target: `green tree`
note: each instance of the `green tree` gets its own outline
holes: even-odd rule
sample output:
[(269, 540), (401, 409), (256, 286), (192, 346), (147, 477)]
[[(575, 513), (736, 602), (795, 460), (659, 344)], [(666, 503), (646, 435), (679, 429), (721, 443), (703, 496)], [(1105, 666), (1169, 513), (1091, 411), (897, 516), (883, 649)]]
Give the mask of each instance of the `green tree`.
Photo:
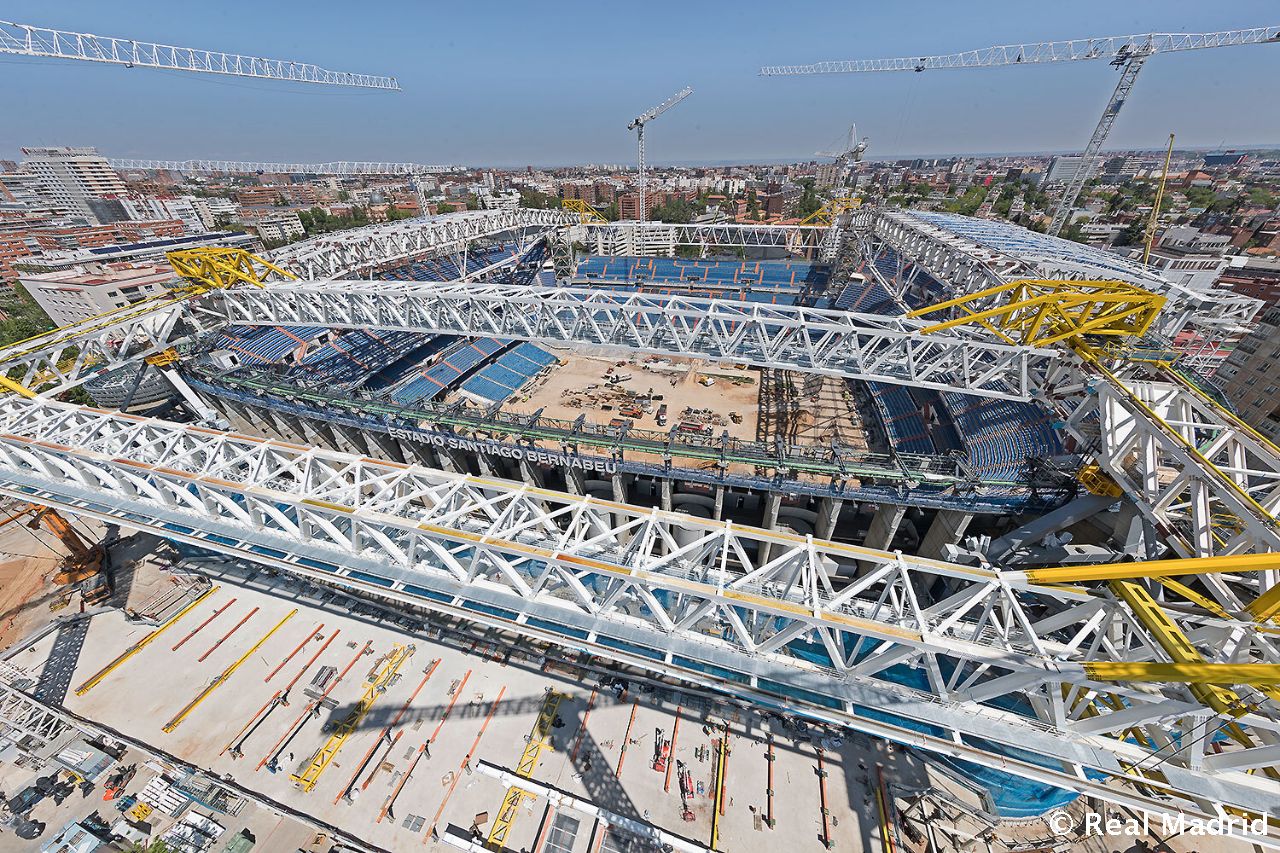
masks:
[(1114, 246), (1119, 247), (1138, 245), (1144, 240), (1145, 226), (1141, 220), (1135, 220), (1127, 226), (1118, 234), (1113, 243)]
[(15, 283), (9, 292), (0, 296), (0, 310), (5, 316), (0, 322), (0, 345), (8, 345), (47, 332), (55, 327), (52, 321), (21, 283)]
[(1262, 207), (1273, 208), (1277, 205), (1277, 197), (1265, 188), (1259, 187), (1255, 187), (1248, 191), (1248, 198), (1251, 203)]
[(691, 222), (696, 214), (695, 208), (686, 200), (679, 198), (674, 198), (663, 204), (652, 207), (648, 216), (655, 221), (683, 224)]
[(796, 215), (802, 220), (822, 208), (822, 202), (818, 197), (813, 179), (802, 179), (800, 183), (802, 187), (802, 193), (797, 205)]

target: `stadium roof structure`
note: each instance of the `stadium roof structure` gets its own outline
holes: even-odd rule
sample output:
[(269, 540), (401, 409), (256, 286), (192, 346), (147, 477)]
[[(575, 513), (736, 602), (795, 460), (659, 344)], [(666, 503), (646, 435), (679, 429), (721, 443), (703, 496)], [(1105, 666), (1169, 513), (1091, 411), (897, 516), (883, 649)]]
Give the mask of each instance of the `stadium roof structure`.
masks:
[[(1140, 263), (1105, 250), (1033, 231), (1010, 223), (941, 212), (913, 210), (885, 210), (880, 212), (880, 222), (900, 232), (899, 238), (907, 236), (925, 240), (950, 255), (963, 257), (963, 264), (984, 279), (983, 286), (992, 286), (1020, 278), (1049, 279), (1099, 279), (1118, 280), (1177, 299), (1193, 295)], [(910, 255), (917, 257), (927, 253), (912, 251)]]

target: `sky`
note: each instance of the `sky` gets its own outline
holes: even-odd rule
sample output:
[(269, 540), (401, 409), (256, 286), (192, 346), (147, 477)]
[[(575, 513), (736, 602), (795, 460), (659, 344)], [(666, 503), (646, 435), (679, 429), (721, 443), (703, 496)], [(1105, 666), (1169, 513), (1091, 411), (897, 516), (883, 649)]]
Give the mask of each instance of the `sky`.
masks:
[[(892, 74), (759, 77), (760, 65), (948, 53), (998, 44), (1147, 32), (1198, 32), (1280, 24), (1276, 0), (1120, 0), (931, 2), (654, 0), (626, 3), (591, 0), (490, 0), (486, 2), (229, 0), (205, 3), (141, 0), (0, 0), (0, 19), (61, 29), (315, 63), (328, 69), (397, 76), (403, 92), (346, 89), (0, 55), (0, 157), (16, 158), (22, 145), (90, 145), (113, 157), (290, 161), (387, 160), (508, 167), (633, 162), (637, 151), (626, 122), (688, 84), (695, 94), (648, 126), (647, 157), (653, 163), (800, 161), (836, 145), (853, 121), (871, 141), (868, 157), (1077, 150), (1084, 146), (1118, 77), (1106, 62)], [(1106, 147), (1160, 149), (1173, 131), (1181, 148), (1280, 144), (1280, 44), (1158, 55), (1147, 63)]]

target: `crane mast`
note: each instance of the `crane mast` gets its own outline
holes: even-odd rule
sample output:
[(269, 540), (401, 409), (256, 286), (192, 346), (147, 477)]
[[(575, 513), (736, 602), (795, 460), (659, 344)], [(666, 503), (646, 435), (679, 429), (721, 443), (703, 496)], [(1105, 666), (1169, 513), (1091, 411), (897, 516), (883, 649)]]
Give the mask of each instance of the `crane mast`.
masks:
[(0, 20), (0, 54), (76, 60), (146, 68), (226, 75), (293, 82), (399, 91), (400, 87), (394, 77), (331, 71), (312, 64), (146, 42), (129, 39), (65, 31)]
[(644, 136), (645, 125), (688, 97), (694, 90), (690, 87), (686, 87), (663, 102), (638, 116), (627, 125), (628, 130), (637, 130), (638, 155), (639, 221), (644, 221), (647, 217)]
[(1128, 98), (1138, 74), (1152, 54), (1276, 42), (1280, 41), (1280, 27), (1268, 26), (1245, 29), (1203, 33), (1154, 33), (996, 46), (946, 55), (820, 62), (806, 65), (766, 65), (760, 69), (761, 76), (783, 76), (911, 71), (918, 72), (935, 69), (1030, 65), (1105, 59), (1121, 70), (1121, 77), (1082, 155), (1079, 167), (1066, 186), (1048, 230), (1049, 235), (1057, 235), (1070, 217), (1079, 193), (1092, 171), (1119, 112)]

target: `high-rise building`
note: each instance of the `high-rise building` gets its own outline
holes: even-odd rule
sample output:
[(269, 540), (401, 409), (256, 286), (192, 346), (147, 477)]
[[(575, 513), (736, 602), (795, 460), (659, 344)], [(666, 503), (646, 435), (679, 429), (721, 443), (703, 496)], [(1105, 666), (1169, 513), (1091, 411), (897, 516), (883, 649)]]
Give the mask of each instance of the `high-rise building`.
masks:
[(174, 270), (168, 263), (140, 266), (121, 264), (91, 264), (57, 272), (21, 275), (20, 282), (55, 324), (62, 325), (74, 323), (113, 309), (132, 304), (165, 292), (169, 283), (175, 280)]
[(1068, 183), (1074, 179), (1082, 165), (1083, 157), (1073, 155), (1071, 156), (1059, 156), (1053, 157), (1045, 176), (1045, 184)]
[(1259, 316), (1257, 325), (1251, 333), (1239, 342), (1216, 372), (1215, 378), (1220, 384), (1226, 397), (1236, 408), (1242, 419), (1274, 442), (1280, 441), (1280, 377), (1275, 370), (1280, 357), (1280, 307), (1272, 307)]
[(53, 202), (71, 214), (81, 216), (100, 224), (105, 224), (94, 211), (94, 202), (118, 197), (127, 194), (126, 185), (109, 163), (92, 148), (82, 147), (39, 147), (21, 149), (24, 156), (22, 170), (38, 176), (44, 192)]

